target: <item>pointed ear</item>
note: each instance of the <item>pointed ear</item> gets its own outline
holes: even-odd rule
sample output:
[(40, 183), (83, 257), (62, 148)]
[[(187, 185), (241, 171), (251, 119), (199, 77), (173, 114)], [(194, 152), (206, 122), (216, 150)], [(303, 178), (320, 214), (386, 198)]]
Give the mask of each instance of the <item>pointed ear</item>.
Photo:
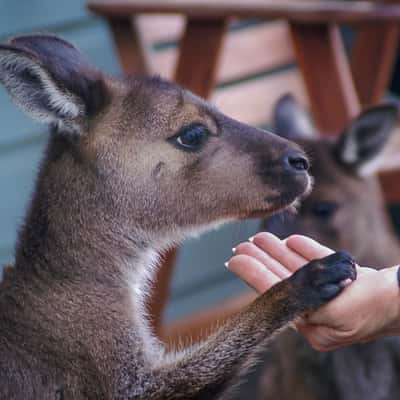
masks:
[(48, 35), (17, 36), (6, 45), (0, 45), (0, 81), (5, 87), (17, 105), (32, 117), (40, 122), (56, 124), (64, 131), (79, 133), (85, 123), (104, 107), (109, 97), (102, 74), (88, 63), (77, 49), (67, 42), (54, 36)]
[(398, 113), (398, 107), (393, 104), (385, 104), (370, 108), (363, 112), (349, 126), (340, 137), (335, 147), (335, 154), (340, 163), (348, 167), (352, 168), (361, 175), (366, 175), (375, 172), (379, 167), (378, 159), (393, 131), (397, 121)]
[(290, 140), (305, 138), (311, 138), (315, 137), (314, 129), (308, 114), (304, 109), (303, 110), (291, 94), (286, 94), (279, 99), (274, 107), (273, 116), (273, 126), (275, 133)]

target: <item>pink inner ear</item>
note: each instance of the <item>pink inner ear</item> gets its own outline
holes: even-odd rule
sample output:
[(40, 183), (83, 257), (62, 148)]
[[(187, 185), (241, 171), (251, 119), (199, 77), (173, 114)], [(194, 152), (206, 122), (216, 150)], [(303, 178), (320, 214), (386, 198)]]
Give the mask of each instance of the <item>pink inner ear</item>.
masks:
[[(34, 118), (47, 123), (57, 121), (70, 121), (82, 116), (89, 118), (104, 108), (108, 101), (109, 97), (102, 73), (90, 65), (79, 51), (66, 41), (51, 35), (28, 35), (14, 38), (9, 45), (0, 46), (0, 69), (3, 63), (3, 81), (17, 104)], [(6, 55), (2, 54), (1, 49), (8, 51)], [(11, 65), (12, 69), (6, 67)]]

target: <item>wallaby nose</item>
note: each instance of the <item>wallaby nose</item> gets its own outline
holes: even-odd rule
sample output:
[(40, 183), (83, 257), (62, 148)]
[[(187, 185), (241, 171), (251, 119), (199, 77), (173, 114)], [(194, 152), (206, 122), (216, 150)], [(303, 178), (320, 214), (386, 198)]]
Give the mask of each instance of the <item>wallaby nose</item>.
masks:
[(295, 172), (304, 172), (308, 170), (310, 166), (309, 162), (305, 156), (300, 152), (296, 151), (290, 151), (286, 156), (284, 160), (286, 166), (290, 171)]

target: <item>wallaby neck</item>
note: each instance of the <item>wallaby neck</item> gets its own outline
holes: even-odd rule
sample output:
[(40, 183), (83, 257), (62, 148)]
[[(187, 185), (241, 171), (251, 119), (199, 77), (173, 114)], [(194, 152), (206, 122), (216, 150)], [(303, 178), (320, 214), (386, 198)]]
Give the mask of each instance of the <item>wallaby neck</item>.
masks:
[[(145, 294), (140, 291), (147, 287), (144, 282), (152, 279), (157, 254), (151, 247), (139, 227), (129, 228), (127, 215), (122, 212), (109, 194), (98, 187), (96, 176), (81, 175), (82, 165), (67, 153), (57, 157), (50, 157), (42, 167), (31, 205), (16, 248), (16, 264), (4, 277), (0, 305), (5, 310), (15, 309), (15, 320), (24, 322), (23, 332), (33, 330), (42, 332), (40, 336), (50, 347), (54, 345), (72, 360), (76, 357), (75, 351), (90, 355), (89, 359), (96, 359), (102, 365), (107, 365), (109, 359), (125, 360), (129, 355), (128, 348), (132, 347), (132, 351), (142, 351), (142, 363), (147, 362), (148, 357), (157, 357), (160, 350), (145, 319)], [(40, 343), (27, 343), (33, 351)], [(43, 354), (53, 354), (53, 348), (48, 348)], [(11, 341), (14, 334), (11, 326), (9, 332)], [(126, 344), (115, 338), (126, 338)], [(69, 335), (63, 331), (70, 328)]]
[(84, 161), (72, 151), (58, 153), (59, 146), (65, 149), (66, 145), (58, 143), (64, 139), (58, 137), (51, 140), (48, 151), (51, 155), (42, 166), (33, 199), (24, 225), (20, 233), (16, 251), (16, 268), (28, 273), (38, 274), (42, 280), (43, 275), (50, 274), (53, 278), (100, 282), (112, 286), (126, 286), (126, 278), (134, 279), (136, 274), (141, 275), (139, 269), (146, 268), (154, 253), (143, 229), (132, 221), (132, 217), (118, 203), (117, 195), (105, 187), (100, 171), (93, 170), (89, 160)]

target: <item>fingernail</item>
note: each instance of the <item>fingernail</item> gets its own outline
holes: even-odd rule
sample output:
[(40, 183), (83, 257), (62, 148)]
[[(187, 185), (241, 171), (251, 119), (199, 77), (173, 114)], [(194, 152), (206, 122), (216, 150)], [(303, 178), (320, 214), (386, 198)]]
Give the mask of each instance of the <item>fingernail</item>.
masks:
[(345, 280), (341, 282), (341, 287), (343, 287), (343, 288), (348, 286), (349, 285), (353, 282), (352, 279), (349, 278), (345, 279)]
[(229, 262), (225, 262), (224, 265), (228, 270), (229, 268)]
[(232, 253), (235, 253), (236, 251), (236, 247), (233, 247), (232, 249)]
[(253, 242), (254, 240), (254, 236), (253, 236), (249, 238), (248, 241)]

